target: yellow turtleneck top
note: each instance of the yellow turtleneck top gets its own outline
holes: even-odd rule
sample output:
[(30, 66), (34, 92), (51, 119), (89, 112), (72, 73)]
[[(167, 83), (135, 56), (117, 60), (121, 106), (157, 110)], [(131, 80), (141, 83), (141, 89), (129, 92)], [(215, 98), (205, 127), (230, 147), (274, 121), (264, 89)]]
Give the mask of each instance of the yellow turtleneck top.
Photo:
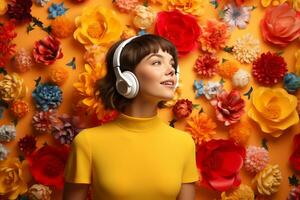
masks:
[(190, 134), (185, 132), (171, 127), (164, 123), (157, 115), (149, 118), (141, 118), (129, 116), (122, 113), (115, 121), (97, 127), (85, 129), (76, 136), (72, 144), (72, 149), (65, 170), (65, 182), (92, 184), (93, 200), (175, 200), (179, 192), (182, 183), (196, 182), (199, 178), (195, 158), (195, 144)]

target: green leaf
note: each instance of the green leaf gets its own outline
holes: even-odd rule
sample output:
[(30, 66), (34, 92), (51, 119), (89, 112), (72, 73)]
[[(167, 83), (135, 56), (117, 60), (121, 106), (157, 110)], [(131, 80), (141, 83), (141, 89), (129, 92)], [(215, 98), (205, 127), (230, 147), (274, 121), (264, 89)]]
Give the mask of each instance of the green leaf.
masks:
[(262, 143), (261, 143), (263, 148), (266, 148), (264, 149), (269, 150), (269, 148), (267, 144), (267, 142), (268, 142), (266, 138), (264, 138), (262, 139)]
[(222, 58), (222, 63), (224, 63), (229, 60)]
[(256, 6), (252, 6), (252, 11), (256, 9), (257, 7)]
[(51, 34), (52, 28), (50, 24), (49, 26), (41, 28), (43, 29), (41, 30), (43, 30), (49, 34)]
[(219, 10), (218, 13), (219, 18), (222, 19), (224, 18), (226, 10)]
[(76, 68), (76, 61), (75, 63), (76, 59), (74, 56), (70, 62), (65, 65), (70, 66), (71, 66), (74, 71)]
[(32, 18), (33, 26), (37, 26), (41, 28), (43, 28), (43, 22), (38, 19), (39, 18), (33, 17)]
[(169, 122), (169, 126), (170, 126), (174, 128), (175, 126), (175, 122), (177, 122), (177, 119), (173, 118), (175, 119), (173, 119)]
[(7, 71), (2, 67), (0, 67), (0, 74), (7, 75)]
[(34, 80), (35, 82), (35, 86), (36, 88), (39, 84), (41, 80), (41, 76), (40, 76), (35, 80)]
[(144, 0), (143, 6), (144, 5), (146, 7), (148, 7), (148, 0)]
[(226, 52), (231, 53), (232, 53), (232, 51), (234, 47), (232, 46), (233, 47), (225, 46), (223, 50)]
[(218, 8), (219, 5), (217, 1), (215, 0), (211, 0), (210, 3), (211, 4), (213, 5), (215, 9)]
[(221, 80), (219, 82), (222, 86), (225, 82), (225, 81), (222, 77)]
[(281, 56), (284, 52), (285, 51), (280, 51), (276, 52), (277, 55)]
[(30, 23), (27, 27), (27, 32), (26, 30), (27, 34), (33, 30), (34, 30), (34, 28)]
[(288, 177), (289, 181), (289, 184), (293, 186), (298, 186), (299, 184), (299, 180), (295, 175), (294, 173), (292, 176)]
[(201, 105), (197, 104), (193, 104), (193, 109), (199, 109), (199, 106)]
[(242, 95), (247, 96), (248, 100), (251, 98), (251, 95), (253, 91), (253, 87), (251, 86), (249, 90), (245, 93)]

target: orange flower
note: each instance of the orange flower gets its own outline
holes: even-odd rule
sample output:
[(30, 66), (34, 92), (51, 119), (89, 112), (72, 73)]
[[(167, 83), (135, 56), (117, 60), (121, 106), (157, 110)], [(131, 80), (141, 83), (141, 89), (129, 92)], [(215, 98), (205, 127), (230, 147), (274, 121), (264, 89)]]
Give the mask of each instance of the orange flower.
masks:
[(72, 20), (71, 20), (65, 16), (59, 16), (53, 20), (51, 24), (51, 29), (52, 27), (51, 33), (55, 36), (59, 38), (65, 38), (71, 36), (75, 29), (75, 25)]
[(229, 137), (231, 138), (237, 143), (244, 146), (247, 142), (249, 138), (251, 131), (251, 127), (249, 123), (245, 122), (240, 122), (235, 124), (234, 123), (231, 127), (230, 125), (229, 133)]
[(49, 74), (50, 78), (49, 76), (50, 81), (58, 85), (62, 85), (68, 77), (68, 73), (67, 69), (66, 69), (62, 67), (55, 67), (57, 68), (53, 68), (50, 72), (50, 76)]
[(218, 74), (223, 77), (226, 78), (227, 78), (231, 79), (233, 76), (236, 71), (237, 73), (239, 63), (237, 61), (233, 60), (229, 60), (227, 61), (226, 61), (220, 65), (219, 64)]
[(202, 142), (206, 142), (212, 139), (212, 136), (216, 134), (215, 127), (216, 129), (216, 124), (206, 113), (202, 112), (198, 114), (194, 114), (187, 120), (187, 124), (185, 128), (185, 129), (190, 132), (196, 144), (201, 144)]
[(29, 109), (28, 103), (22, 100), (15, 100), (11, 105), (10, 109), (13, 115), (18, 118), (22, 118), (23, 117), (28, 113)]

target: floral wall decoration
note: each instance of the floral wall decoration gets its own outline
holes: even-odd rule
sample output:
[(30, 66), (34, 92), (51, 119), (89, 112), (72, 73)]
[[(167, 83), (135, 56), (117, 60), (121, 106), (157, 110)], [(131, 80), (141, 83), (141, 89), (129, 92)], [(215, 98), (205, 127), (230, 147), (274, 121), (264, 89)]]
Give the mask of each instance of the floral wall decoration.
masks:
[(250, 199), (295, 200), (300, 199), (300, 127), (299, 123), (300, 101), (300, 0), (102, 0), (0, 0), (0, 199), (25, 199), (34, 200), (62, 199), (63, 178), (64, 168), (73, 139), (82, 129), (101, 125), (115, 119), (119, 113), (115, 110), (105, 110), (96, 88), (97, 80), (106, 75), (104, 58), (108, 49), (115, 41), (139, 34), (151, 33), (160, 35), (172, 41), (178, 50), (181, 74), (179, 87), (172, 100), (159, 105), (159, 114), (166, 123), (173, 127), (190, 133), (196, 145), (196, 160), (200, 179), (196, 185), (196, 199)]

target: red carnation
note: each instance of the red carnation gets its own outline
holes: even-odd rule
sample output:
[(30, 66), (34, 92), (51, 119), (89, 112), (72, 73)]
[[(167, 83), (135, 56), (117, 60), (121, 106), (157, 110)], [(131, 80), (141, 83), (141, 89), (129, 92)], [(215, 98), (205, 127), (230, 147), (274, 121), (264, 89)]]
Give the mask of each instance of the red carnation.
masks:
[(230, 189), (234, 187), (238, 187), (240, 185), (241, 181), (239, 173), (243, 165), (243, 161), (245, 157), (245, 148), (237, 144), (231, 140), (216, 140), (214, 139), (207, 142), (201, 143), (198, 147), (196, 155), (196, 159), (197, 165), (201, 173), (202, 177), (202, 184), (207, 187), (219, 191), (225, 191)]
[(296, 171), (300, 172), (300, 134), (298, 134), (294, 136), (293, 141), (293, 151), (292, 155), (291, 155), (289, 160), (291, 165)]
[(27, 158), (28, 160), (31, 173), (35, 180), (40, 183), (49, 186), (53, 186), (59, 189), (63, 189), (64, 179), (64, 172), (65, 164), (67, 160), (69, 152), (69, 148), (65, 146), (56, 147), (48, 145), (44, 145), (43, 147), (34, 152)]
[(33, 56), (35, 60), (37, 63), (41, 63), (45, 65), (49, 65), (52, 64), (58, 59), (62, 58), (63, 56), (62, 50), (60, 45), (60, 41), (54, 37), (50, 35), (48, 35), (42, 40), (36, 41), (34, 45), (33, 52)]
[(193, 106), (192, 102), (187, 99), (181, 99), (176, 102), (176, 103), (173, 107), (172, 112), (173, 110), (173, 113), (177, 119), (180, 119), (188, 117), (192, 112)]
[(32, 20), (31, 11), (32, 4), (32, 0), (11, 0), (11, 2), (8, 6), (7, 14), (10, 19), (14, 19), (18, 22), (22, 23), (23, 22), (29, 22)]
[(254, 61), (252, 71), (253, 76), (256, 80), (259, 83), (264, 85), (271, 86), (277, 83), (282, 80), (286, 72), (288, 71), (286, 66), (287, 66), (286, 62), (285, 62), (284, 58), (275, 53), (268, 52), (266, 53), (261, 54), (261, 56)]
[(166, 38), (172, 42), (176, 46), (179, 56), (185, 55), (186, 54), (193, 50), (193, 49), (197, 43), (197, 40), (201, 32), (200, 28), (195, 17), (189, 14), (184, 14), (177, 10), (172, 11), (162, 11), (157, 14), (157, 20), (155, 28), (157, 34)]
[(224, 122), (225, 126), (227, 126), (237, 122), (240, 120), (241, 116), (244, 112), (245, 105), (245, 101), (241, 98), (240, 93), (236, 90), (232, 90), (229, 94), (225, 91), (224, 91), (217, 95), (217, 97), (211, 101), (211, 103), (214, 107), (216, 111), (217, 119), (220, 121)]
[(207, 54), (207, 53), (203, 55), (198, 57), (194, 66), (194, 69), (197, 74), (203, 77), (209, 78), (216, 74), (217, 66), (219, 62), (216, 56), (211, 54)]
[(13, 22), (11, 21), (9, 21), (5, 23), (1, 25), (0, 26), (0, 67), (4, 67), (13, 55), (15, 53), (15, 49), (16, 45), (11, 43), (11, 42), (17, 35), (17, 33), (15, 31), (15, 26)]

